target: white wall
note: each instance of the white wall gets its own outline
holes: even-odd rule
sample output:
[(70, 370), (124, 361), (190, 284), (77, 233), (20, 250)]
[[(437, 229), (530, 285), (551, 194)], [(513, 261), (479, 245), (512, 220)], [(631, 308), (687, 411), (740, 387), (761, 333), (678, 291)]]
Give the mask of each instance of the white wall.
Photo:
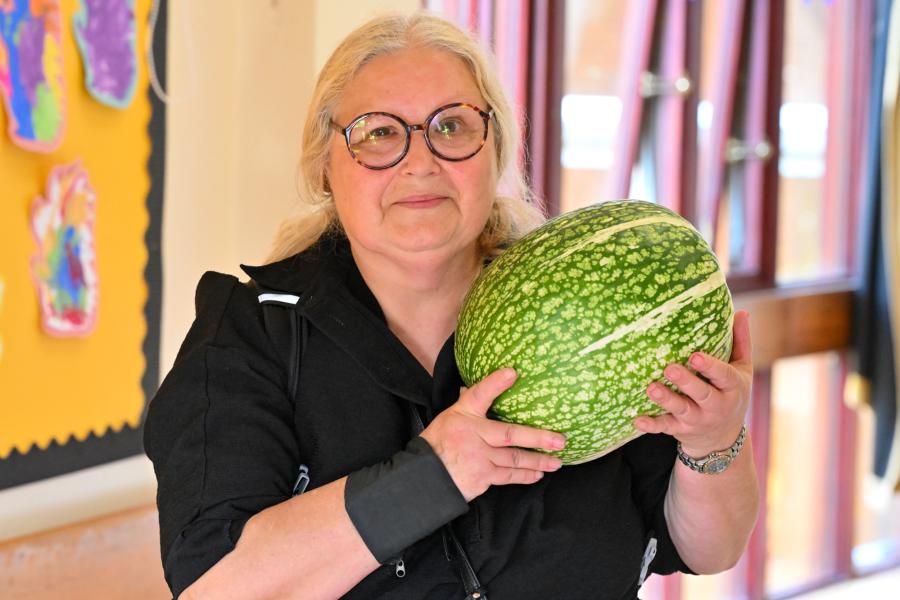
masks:
[(187, 3), (174, 3), (169, 25), (170, 84), (176, 97), (168, 108), (168, 143), (164, 229), (164, 282), (161, 371), (167, 371), (192, 320), (194, 287), (201, 274), (208, 268), (239, 275), (239, 263), (259, 263), (265, 257), (278, 224), (296, 205), (296, 176), (301, 128), (317, 71), (346, 33), (369, 17), (386, 10), (412, 11), (420, 7), (417, 0), (288, 1), (204, 0), (198, 3), (223, 7), (213, 15)]
[[(264, 258), (278, 223), (291, 211), (296, 201), (296, 164), (298, 160), (300, 130), (317, 71), (335, 45), (352, 28), (378, 12), (388, 10), (412, 11), (419, 7), (418, 0), (179, 0), (169, 2), (167, 79), (168, 89), (165, 191), (163, 229), (163, 292), (160, 374), (165, 375), (193, 318), (193, 292), (201, 273), (210, 269), (239, 274), (238, 263), (258, 263)], [(7, 539), (155, 501), (155, 481), (149, 460), (139, 456), (0, 492), (0, 540)]]

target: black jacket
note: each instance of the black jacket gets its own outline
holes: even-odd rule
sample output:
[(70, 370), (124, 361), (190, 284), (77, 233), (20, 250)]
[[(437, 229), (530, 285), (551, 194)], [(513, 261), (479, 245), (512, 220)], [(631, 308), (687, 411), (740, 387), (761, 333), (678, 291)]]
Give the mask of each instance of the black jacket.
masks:
[[(151, 403), (144, 433), (145, 449), (157, 473), (162, 558), (167, 581), (176, 596), (234, 547), (247, 520), (255, 513), (289, 498), (300, 464), (309, 465), (310, 489), (387, 458), (406, 446), (411, 432), (409, 403), (414, 403), (428, 419), (456, 401), (461, 383), (453, 357), (452, 337), (441, 352), (431, 378), (388, 328), (380, 308), (355, 267), (346, 239), (327, 237), (306, 252), (268, 266), (243, 269), (261, 286), (296, 294), (310, 329), (301, 367), (297, 402), (286, 394), (287, 365), (266, 334), (255, 291), (230, 276), (207, 272), (197, 286), (197, 316), (171, 370)], [(494, 486), (470, 504), (470, 510), (453, 524), (490, 599), (566, 598), (635, 599), (643, 552), (651, 535), (659, 541), (651, 572), (687, 571), (670, 540), (662, 507), (675, 457), (675, 441), (667, 436), (645, 435), (604, 457), (581, 465), (566, 467), (529, 486)], [(403, 552), (407, 576), (398, 579), (392, 566), (384, 565), (360, 582), (345, 598), (463, 598), (462, 583), (444, 556), (440, 533), (434, 533)]]

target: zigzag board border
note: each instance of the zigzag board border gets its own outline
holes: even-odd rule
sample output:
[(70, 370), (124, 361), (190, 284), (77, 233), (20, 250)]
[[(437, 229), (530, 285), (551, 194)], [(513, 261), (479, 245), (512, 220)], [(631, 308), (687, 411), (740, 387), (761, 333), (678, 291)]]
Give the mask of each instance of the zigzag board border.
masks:
[[(153, 111), (148, 125), (148, 134), (151, 140), (151, 150), (147, 165), (151, 183), (146, 202), (149, 219), (145, 240), (148, 256), (144, 275), (148, 286), (148, 297), (144, 309), (147, 331), (143, 344), (146, 366), (141, 382), (145, 399), (141, 421), (145, 418), (149, 400), (156, 391), (159, 378), (159, 353), (162, 285), (161, 244), (165, 149), (165, 105), (148, 86), (147, 90)], [(0, 490), (82, 469), (142, 453), (142, 428), (125, 425), (119, 430), (109, 428), (101, 437), (91, 432), (83, 442), (71, 437), (62, 445), (55, 438), (45, 450), (33, 445), (29, 451), (23, 454), (16, 449), (5, 459), (0, 460)], [(160, 2), (153, 43), (156, 71), (161, 84), (165, 90), (167, 23), (167, 2)]]
[(119, 432), (109, 428), (105, 434), (99, 437), (92, 431), (83, 442), (71, 437), (62, 445), (54, 438), (45, 450), (34, 446), (24, 455), (15, 448), (8, 457), (0, 462), (0, 490), (94, 466), (141, 453), (142, 449), (142, 429), (138, 427), (124, 426)]

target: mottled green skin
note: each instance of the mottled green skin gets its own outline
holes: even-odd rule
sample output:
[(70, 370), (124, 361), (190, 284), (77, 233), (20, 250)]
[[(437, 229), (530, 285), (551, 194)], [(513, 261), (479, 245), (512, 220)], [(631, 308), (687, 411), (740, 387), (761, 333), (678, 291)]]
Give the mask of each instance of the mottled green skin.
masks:
[[(676, 310), (660, 313), (658, 322), (645, 329), (629, 333), (602, 348), (580, 355), (581, 350), (639, 319), (657, 307), (710, 278), (720, 267), (704, 239), (685, 221), (667, 209), (648, 202), (624, 201), (596, 205), (553, 219), (509, 248), (486, 269), (470, 290), (460, 315), (456, 335), (456, 358), (464, 381), (470, 386), (500, 367), (515, 366), (519, 376), (514, 386), (499, 397), (490, 411), (495, 418), (566, 433), (567, 447), (557, 454), (568, 465), (600, 457), (640, 434), (631, 424), (635, 415), (659, 415), (663, 411), (646, 397), (646, 389), (651, 381), (663, 381), (662, 371), (668, 363), (685, 363), (692, 351), (704, 351), (725, 360), (731, 353), (733, 309), (730, 293), (724, 283)], [(559, 256), (610, 226), (658, 215), (677, 218), (687, 226), (659, 223), (622, 230), (601, 243), (589, 243), (567, 256)]]

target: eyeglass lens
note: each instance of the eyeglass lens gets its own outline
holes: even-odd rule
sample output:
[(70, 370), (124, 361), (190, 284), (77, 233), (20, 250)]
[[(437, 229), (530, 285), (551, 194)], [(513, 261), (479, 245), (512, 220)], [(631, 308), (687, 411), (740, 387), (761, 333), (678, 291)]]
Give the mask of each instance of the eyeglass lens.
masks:
[[(407, 126), (397, 118), (383, 113), (370, 113), (356, 120), (349, 130), (349, 148), (359, 162), (371, 167), (384, 167), (399, 161), (406, 152), (408, 140)], [(439, 157), (451, 160), (460, 160), (468, 158), (476, 153), (483, 144), (486, 136), (486, 122), (478, 111), (468, 106), (454, 106), (436, 113), (427, 123), (426, 135), (432, 152)]]

